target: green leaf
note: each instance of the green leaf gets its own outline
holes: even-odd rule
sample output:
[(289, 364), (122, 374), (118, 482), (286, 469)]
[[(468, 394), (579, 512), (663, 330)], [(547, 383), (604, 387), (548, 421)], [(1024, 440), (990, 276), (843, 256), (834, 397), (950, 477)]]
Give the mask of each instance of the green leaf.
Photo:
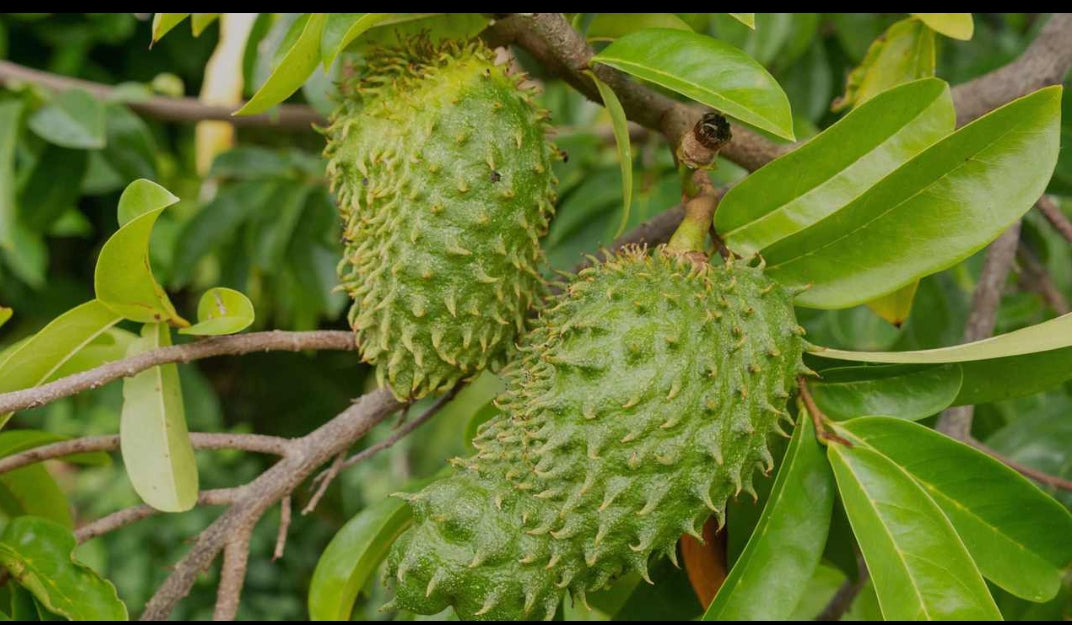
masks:
[(190, 13), (155, 13), (152, 25), (152, 42), (159, 41), (162, 37), (185, 19)]
[(7, 472), (0, 476), (0, 512), (6, 519), (27, 515), (32, 515), (48, 519), (69, 528), (74, 526), (69, 503), (65, 494), (43, 465), (31, 465)]
[(937, 413), (952, 404), (962, 385), (961, 367), (955, 363), (935, 366), (900, 365), (876, 367), (851, 367), (823, 370), (821, 380), (809, 383), (809, 388), (818, 407), (829, 417), (836, 420), (845, 420), (867, 415), (879, 415), (911, 420), (918, 420)]
[(11, 520), (0, 537), (0, 561), (20, 585), (28, 590), (48, 610), (72, 620), (128, 620), (126, 606), (119, 600), (114, 586), (87, 566), (75, 560), (73, 553), (77, 543), (71, 531), (59, 524), (40, 518), (25, 516)]
[(974, 27), (972, 13), (910, 13), (913, 17), (917, 18), (933, 30), (948, 37), (961, 40), (969, 40), (973, 37)]
[(4, 306), (0, 306), (0, 328), (11, 318), (13, 314), (13, 310)]
[(724, 42), (692, 32), (661, 28), (635, 32), (618, 39), (592, 58), (592, 63), (602, 63), (684, 95), (718, 110), (725, 114), (786, 139), (794, 140), (792, 116), (787, 97), (773, 77), (762, 66), (740, 50)]
[(321, 555), (310, 583), (308, 602), (310, 619), (315, 621), (332, 620), (349, 620), (357, 594), (365, 585), (387, 553), (393, 542), (411, 522), (412, 512), (409, 505), (400, 499), (392, 497), (380, 501), (362, 511), (347, 522), (338, 532)]
[(149, 261), (149, 244), (154, 224), (162, 212), (179, 199), (151, 181), (139, 180), (130, 184), (120, 198), (118, 214), (121, 228), (107, 240), (102, 248), (95, 267), (94, 284), (97, 298), (115, 312), (130, 320), (144, 322), (166, 321), (181, 327), (188, 327), (188, 322), (179, 316), (167, 295), (154, 278)]
[[(120, 432), (120, 447), (127, 474), (137, 493), (150, 506), (166, 512), (179, 512), (188, 510), (196, 504), (198, 493), (198, 471), (187, 429), (177, 366), (172, 364), (153, 367), (124, 380)], [(170, 329), (163, 323), (145, 324), (142, 330), (142, 338), (131, 347), (128, 356), (171, 345)]]
[(879, 297), (866, 303), (869, 308), (884, 320), (898, 328), (906, 321), (911, 311), (915, 295), (919, 286), (919, 279), (891, 293)]
[(15, 161), (19, 124), (23, 105), (20, 99), (0, 102), (0, 249), (12, 250), (14, 245), (14, 234), (16, 214), (16, 190)]
[(120, 328), (112, 327), (99, 335), (76, 352), (44, 382), (46, 383), (111, 362), (122, 359), (125, 355), (131, 343), (138, 338), (137, 334)]
[[(66, 211), (75, 208), (81, 193), (81, 184), (87, 169), (89, 152), (82, 150), (73, 150), (48, 143), (40, 154), (34, 167), (19, 194), (18, 203), (21, 213), (21, 222), (28, 228), (37, 232), (47, 232), (55, 221)], [(57, 172), (62, 172), (63, 184), (57, 184)]]
[(985, 577), (1016, 596), (1032, 601), (1042, 602), (1054, 598), (1061, 586), (1062, 570), (1072, 562), (1072, 516), (1066, 508), (1043, 492), (1029, 480), (989, 455), (917, 424), (880, 417), (867, 417), (846, 422), (840, 428), (853, 434), (852, 440), (883, 455), (899, 465), (923, 487), (948, 517)]
[[(120, 320), (120, 316), (98, 301), (94, 300), (69, 310), (55, 319), (34, 335), (9, 352), (0, 363), (0, 393), (30, 388), (39, 385), (47, 379), (80, 349)], [(0, 414), (0, 428), (10, 418), (11, 414)]]
[(784, 620), (793, 613), (821, 557), (829, 529), (834, 499), (834, 486), (830, 468), (815, 437), (814, 429), (809, 419), (801, 418), (791, 441), (761, 517), (747, 545), (704, 615), (702, 620)]
[(928, 364), (965, 362), (1032, 354), (1072, 347), (1072, 312), (1057, 318), (1012, 332), (982, 340), (949, 347), (925, 350), (896, 352), (861, 352), (811, 346), (810, 353), (826, 358), (862, 362), (910, 364)]
[(953, 405), (980, 404), (1001, 401), (1012, 398), (1030, 395), (1055, 387), (1072, 377), (1072, 347), (1003, 358), (997, 358), (961, 363), (964, 374), (964, 383)]
[(923, 151), (833, 215), (765, 249), (768, 275), (788, 286), (813, 286), (796, 297), (799, 305), (817, 308), (847, 308), (896, 290), (921, 277), (952, 266), (985, 246), (1030, 208), (1044, 190), (1055, 165), (1059, 146), (1060, 86), (1045, 88), (993, 111)]
[(598, 13), (592, 20), (586, 32), (586, 36), (589, 41), (610, 41), (636, 31), (653, 28), (666, 28), (692, 32), (693, 30), (684, 20), (672, 13)]
[(253, 323), (255, 316), (253, 305), (243, 293), (229, 288), (216, 287), (208, 290), (201, 297), (198, 308), (197, 323), (191, 327), (180, 330), (180, 334), (207, 336), (233, 334), (243, 330)]
[(323, 67), (326, 71), (332, 64), (338, 55), (352, 42), (369, 29), (394, 15), (390, 13), (329, 13), (326, 18), (319, 44)]
[(194, 13), (191, 17), (191, 24), (192, 34), (197, 37), (210, 25), (220, 17), (221, 13)]
[(58, 93), (52, 101), (34, 113), (28, 121), (29, 128), (46, 141), (62, 147), (77, 149), (97, 149), (105, 147), (105, 116), (104, 105), (87, 91), (80, 89), (72, 89)]
[(903, 469), (881, 454), (861, 445), (850, 447), (832, 442), (826, 448), (845, 509), (872, 578), (884, 618), (888, 620), (1000, 620), (1001, 616), (976, 566), (960, 538), (941, 510), (927, 494)]
[(948, 85), (938, 79), (924, 79), (889, 90), (856, 109), (802, 146), (753, 173), (731, 189), (721, 201), (715, 219), (716, 227), (728, 246), (737, 253), (748, 256), (813, 225), (849, 206), (890, 173), (953, 131), (955, 124), (955, 113)]
[(313, 13), (303, 17), (305, 24), (296, 40), (262, 86), (254, 95), (235, 115), (252, 115), (261, 113), (282, 102), (300, 88), (305, 81), (314, 71), (321, 60), (320, 45), (321, 34), (326, 20), (326, 13)]
[(914, 19), (906, 19), (892, 25), (872, 43), (863, 62), (848, 75), (845, 94), (831, 105), (833, 112), (856, 106), (886, 90), (903, 83), (935, 75), (935, 40), (933, 31)]
[(598, 79), (593, 72), (585, 72), (595, 84), (611, 118), (613, 131), (616, 142), (621, 170), (623, 202), (622, 215), (618, 228), (614, 234), (615, 238), (622, 234), (629, 220), (633, 187), (632, 154), (629, 135), (628, 120), (621, 104), (613, 90), (607, 85)]
[(755, 28), (755, 13), (726, 13), (746, 26), (754, 30)]

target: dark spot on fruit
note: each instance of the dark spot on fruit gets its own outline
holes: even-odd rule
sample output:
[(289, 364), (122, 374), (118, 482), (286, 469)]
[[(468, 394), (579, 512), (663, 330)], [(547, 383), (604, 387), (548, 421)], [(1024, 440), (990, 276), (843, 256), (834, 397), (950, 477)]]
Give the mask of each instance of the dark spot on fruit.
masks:
[(361, 182), (363, 186), (367, 186), (369, 181), (367, 177), (363, 177), (361, 181)]
[(564, 149), (560, 149), (559, 152), (562, 162), (566, 163), (569, 161), (569, 157), (568, 152)]
[(492, 171), (490, 177), (490, 179), (492, 183), (496, 183), (500, 181), (501, 179), (501, 174), (497, 171)]

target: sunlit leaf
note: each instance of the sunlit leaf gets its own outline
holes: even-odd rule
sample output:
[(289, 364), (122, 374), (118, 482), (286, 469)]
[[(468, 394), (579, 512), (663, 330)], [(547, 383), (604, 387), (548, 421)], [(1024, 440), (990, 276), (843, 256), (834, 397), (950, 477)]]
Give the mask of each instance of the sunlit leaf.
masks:
[(835, 111), (857, 106), (882, 92), (902, 83), (934, 76), (936, 63), (934, 33), (917, 20), (905, 19), (892, 25), (872, 43), (864, 60), (848, 76), (844, 95), (836, 100), (831, 108)]
[(727, 13), (729, 15), (743, 24), (754, 30), (755, 28), (755, 13)]
[(789, 140), (793, 140), (792, 115), (787, 97), (773, 77), (762, 66), (739, 49), (708, 36), (689, 31), (656, 28), (635, 32), (618, 39), (592, 58), (592, 63), (602, 63), (679, 93), (716, 109), (729, 116)]
[(1061, 87), (1054, 85), (1014, 101), (963, 127), (895, 170), (835, 214), (766, 248), (767, 272), (772, 278), (789, 286), (813, 285), (795, 299), (802, 306), (828, 309), (850, 307), (901, 288), (919, 278), (952, 266), (985, 246), (1025, 213), (1043, 192), (1056, 163), (1059, 141)]
[(329, 68), (337, 57), (346, 47), (370, 28), (392, 17), (393, 13), (329, 13), (323, 27), (323, 32), (319, 42), (321, 59), (325, 70)]
[(1053, 598), (1060, 588), (1063, 569), (1072, 563), (1072, 516), (1067, 509), (1017, 472), (987, 454), (917, 424), (879, 417), (866, 417), (846, 422), (840, 428), (853, 434), (851, 440), (875, 450), (899, 465), (921, 484), (948, 517), (985, 577), (1004, 589), (1027, 600), (1041, 602)]
[(158, 41), (166, 34), (191, 14), (188, 13), (156, 13), (153, 18), (152, 29), (152, 42)]
[(303, 16), (304, 25), (299, 36), (265, 82), (249, 101), (234, 114), (239, 115), (252, 115), (261, 113), (282, 102), (300, 88), (305, 81), (313, 72), (321, 60), (320, 47), (320, 40), (327, 15), (322, 13), (314, 13)]
[(210, 25), (220, 17), (221, 13), (194, 13), (191, 17), (191, 22), (192, 34), (197, 37)]
[(253, 323), (255, 315), (252, 303), (243, 293), (229, 288), (217, 287), (208, 290), (201, 297), (198, 308), (197, 323), (191, 327), (180, 330), (181, 334), (208, 336), (231, 334), (242, 331)]
[(904, 470), (885, 456), (865, 446), (830, 443), (826, 448), (846, 512), (875, 586), (883, 616), (888, 620), (1000, 620), (1001, 616), (976, 566), (960, 538), (940, 508)]
[(115, 312), (130, 320), (142, 322), (165, 321), (184, 328), (189, 323), (179, 316), (167, 295), (154, 278), (149, 261), (149, 243), (153, 227), (161, 212), (179, 199), (158, 185), (146, 180), (138, 180), (128, 186), (120, 200), (119, 207), (120, 229), (108, 239), (102, 248), (95, 267), (94, 284), (97, 298)]
[(802, 418), (797, 426), (760, 519), (747, 545), (704, 615), (703, 620), (784, 620), (793, 613), (821, 557), (828, 533), (834, 500), (834, 484), (829, 465), (815, 436), (810, 419)]
[(911, 15), (919, 19), (931, 29), (948, 37), (961, 40), (969, 40), (973, 37), (974, 27), (972, 13), (912, 13)]
[(592, 20), (586, 32), (586, 36), (589, 41), (608, 41), (616, 39), (635, 31), (651, 28), (666, 28), (689, 31), (693, 30), (684, 20), (672, 13), (598, 13)]
[(0, 328), (11, 318), (13, 314), (13, 309), (1, 306), (0, 307)]
[[(120, 320), (120, 316), (98, 301), (93, 300), (70, 310), (55, 319), (30, 338), (8, 352), (0, 364), (0, 392), (7, 392), (34, 387), (44, 382), (74, 354)], [(12, 413), (0, 414), (0, 426), (9, 419)]]
[(77, 543), (70, 529), (48, 520), (30, 516), (23, 516), (10, 520), (0, 537), (0, 561), (11, 574), (12, 578), (29, 591), (49, 611), (66, 617), (71, 620), (128, 620), (127, 608), (118, 598), (115, 587), (87, 566), (74, 559), (73, 552)]
[[(188, 434), (177, 367), (173, 363), (153, 367), (123, 381), (123, 404), (120, 421), (120, 446), (127, 475), (139, 496), (149, 505), (162, 511), (177, 512), (188, 510), (196, 504), (198, 493), (198, 473), (192, 445)], [(131, 346), (128, 357), (172, 344), (170, 330), (165, 323), (144, 325), (141, 339)]]

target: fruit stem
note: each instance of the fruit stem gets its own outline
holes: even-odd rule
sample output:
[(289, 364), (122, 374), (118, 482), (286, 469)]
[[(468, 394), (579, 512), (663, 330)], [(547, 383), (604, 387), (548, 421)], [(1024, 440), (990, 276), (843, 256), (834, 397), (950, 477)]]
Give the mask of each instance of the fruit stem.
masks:
[(713, 218), (718, 199), (717, 193), (705, 172), (696, 171), (691, 178), (691, 185), (685, 186), (695, 188), (696, 194), (685, 203), (685, 214), (681, 223), (675, 231), (667, 245), (669, 251), (685, 254), (697, 252), (704, 253), (707, 235), (713, 224)]
[(846, 446), (850, 448), (854, 446), (850, 441), (832, 431), (827, 424), (830, 420), (819, 408), (811, 394), (804, 376), (798, 377), (798, 385), (800, 392), (800, 397), (803, 402), (805, 410), (809, 415), (813, 423), (818, 441), (825, 446), (830, 442), (835, 442)]

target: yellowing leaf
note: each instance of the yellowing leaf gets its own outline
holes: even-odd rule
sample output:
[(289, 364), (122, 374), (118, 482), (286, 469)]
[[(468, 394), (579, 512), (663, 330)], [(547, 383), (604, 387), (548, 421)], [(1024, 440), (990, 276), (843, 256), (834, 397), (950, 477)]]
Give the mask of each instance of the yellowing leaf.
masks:
[(895, 326), (900, 327), (907, 318), (911, 310), (914, 297), (920, 281), (916, 281), (894, 292), (878, 298), (867, 303), (867, 306), (884, 320)]
[(168, 32), (184, 20), (190, 13), (154, 13), (152, 28), (152, 43), (158, 41)]
[(221, 13), (193, 13), (191, 19), (191, 26), (193, 35), (197, 37), (210, 25), (220, 17)]
[(201, 335), (206, 336), (232, 334), (247, 328), (254, 320), (254, 309), (252, 304), (246, 296), (240, 292), (229, 288), (217, 287), (205, 292), (200, 300), (198, 308), (198, 323), (190, 327), (180, 330), (181, 334)]
[(755, 28), (755, 13), (727, 13), (729, 15), (743, 24), (754, 30)]
[[(165, 512), (180, 512), (193, 508), (198, 496), (198, 474), (192, 446), (187, 429), (177, 366), (170, 364), (151, 368), (123, 381), (123, 403), (120, 426), (120, 447), (127, 474), (135, 490), (148, 505)], [(164, 323), (153, 323), (143, 326), (142, 337), (131, 346), (127, 357), (172, 344), (170, 330)]]
[(320, 50), (320, 41), (327, 14), (315, 13), (307, 15), (305, 25), (298, 38), (262, 86), (246, 104), (234, 114), (239, 115), (252, 115), (261, 113), (282, 102), (300, 88), (307, 78), (313, 73), (321, 59)]
[(13, 314), (13, 309), (1, 306), (0, 307), (0, 328), (11, 318)]
[(911, 13), (910, 15), (919, 19), (931, 29), (948, 37), (961, 40), (969, 40), (973, 37), (974, 27), (972, 13)]
[(832, 103), (832, 110), (837, 111), (859, 105), (878, 94), (900, 84), (935, 75), (935, 44), (933, 32), (914, 19), (905, 19), (894, 24), (870, 45), (865, 59), (848, 75), (845, 94)]

